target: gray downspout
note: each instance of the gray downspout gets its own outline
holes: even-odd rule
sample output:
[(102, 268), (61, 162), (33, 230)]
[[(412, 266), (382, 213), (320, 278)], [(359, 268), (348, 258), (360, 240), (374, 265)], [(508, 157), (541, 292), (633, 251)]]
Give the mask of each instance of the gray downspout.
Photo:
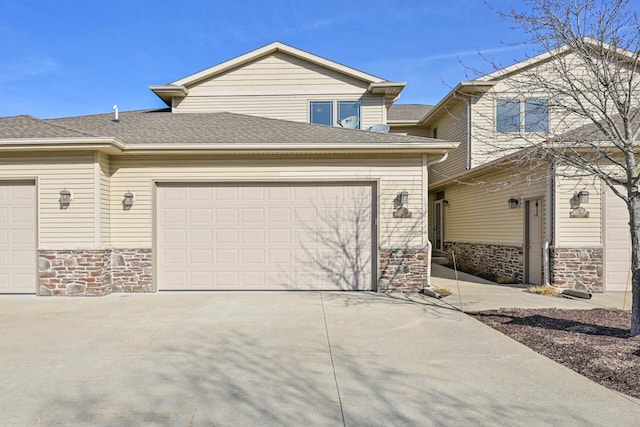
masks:
[(555, 183), (555, 169), (553, 163), (551, 163), (548, 168), (546, 180), (546, 219), (547, 217), (545, 234), (546, 238), (544, 242), (543, 251), (544, 281), (545, 285), (551, 285), (551, 258), (550, 253), (554, 240), (554, 219), (555, 193), (554, 189)]
[(472, 106), (472, 97), (468, 97), (467, 100), (467, 148), (466, 146), (467, 151), (466, 155), (467, 157), (466, 162), (467, 164), (465, 169), (470, 170), (472, 166)]

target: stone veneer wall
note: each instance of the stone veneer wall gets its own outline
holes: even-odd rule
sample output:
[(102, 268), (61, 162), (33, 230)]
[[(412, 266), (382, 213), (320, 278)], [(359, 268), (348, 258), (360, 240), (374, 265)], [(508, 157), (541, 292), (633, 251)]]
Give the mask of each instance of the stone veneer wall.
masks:
[(491, 280), (496, 281), (501, 278), (505, 278), (515, 283), (521, 283), (524, 277), (524, 252), (521, 246), (458, 242), (445, 242), (445, 254), (448, 259), (449, 265), (453, 267), (453, 258), (451, 252), (454, 251), (456, 264), (458, 270)]
[(110, 271), (112, 279), (113, 288), (113, 292), (153, 292), (152, 257), (152, 249), (112, 249), (110, 256)]
[(428, 283), (430, 271), (429, 258), (428, 256), (429, 250), (425, 249), (402, 249), (380, 250), (380, 273), (378, 283), (378, 292), (417, 292), (423, 289)]
[(553, 248), (551, 258), (551, 280), (553, 285), (562, 288), (574, 288), (583, 285), (593, 292), (603, 292), (603, 249), (599, 248)]
[(111, 293), (111, 284), (105, 278), (105, 254), (103, 250), (40, 250), (39, 255), (39, 295), (73, 295), (102, 296)]
[(150, 249), (107, 249), (103, 250), (39, 250), (39, 287), (38, 294), (44, 296), (55, 295), (78, 296), (103, 296), (115, 292), (152, 292), (152, 253)]

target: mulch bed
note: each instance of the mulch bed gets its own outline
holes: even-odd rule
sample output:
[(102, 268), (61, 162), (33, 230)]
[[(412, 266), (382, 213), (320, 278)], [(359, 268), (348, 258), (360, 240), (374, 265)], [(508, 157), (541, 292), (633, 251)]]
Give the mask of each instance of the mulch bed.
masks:
[(630, 337), (629, 333), (631, 313), (625, 310), (605, 309), (598, 308), (589, 310), (545, 309), (503, 309), (469, 313), (480, 321), (531, 348), (537, 352), (559, 363), (604, 386), (640, 399), (640, 336)]

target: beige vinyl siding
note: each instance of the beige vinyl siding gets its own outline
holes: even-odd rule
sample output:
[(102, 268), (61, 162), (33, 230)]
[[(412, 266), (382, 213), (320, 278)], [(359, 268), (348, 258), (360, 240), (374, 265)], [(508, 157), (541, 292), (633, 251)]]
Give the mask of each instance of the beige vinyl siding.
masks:
[[(524, 201), (528, 199), (540, 198), (544, 199), (546, 192), (546, 183), (544, 179), (536, 180), (529, 184), (502, 184), (514, 181), (513, 177), (506, 174), (495, 174), (477, 178), (493, 184), (476, 184), (472, 185), (458, 184), (453, 184), (444, 188), (445, 196), (449, 203), (445, 210), (445, 241), (458, 241), (484, 243), (522, 244), (524, 236)], [(512, 197), (520, 198), (521, 202), (517, 209), (509, 209), (507, 201)], [(545, 212), (544, 205), (541, 211)]]
[[(555, 191), (556, 233), (555, 246), (560, 247), (600, 247), (602, 243), (602, 191), (600, 182), (573, 179), (559, 176), (555, 181)], [(581, 205), (589, 212), (589, 218), (571, 218), (571, 200), (575, 191), (589, 190), (589, 203)]]
[(385, 122), (385, 108), (383, 96), (368, 93), (368, 83), (344, 75), (339, 73), (282, 53), (276, 53), (249, 63), (196, 84), (189, 88), (189, 95), (182, 99), (175, 99), (172, 107), (175, 113), (229, 112), (302, 122), (309, 122), (309, 102), (313, 100), (348, 100), (361, 102), (361, 128)]
[[(379, 182), (378, 218), (381, 234), (378, 238), (378, 245), (383, 247), (400, 245), (419, 246), (423, 243), (422, 226), (422, 158), (362, 158), (346, 159), (338, 158), (282, 159), (265, 160), (257, 159), (224, 159), (212, 157), (181, 156), (170, 158), (163, 157), (111, 156), (111, 244), (115, 247), (152, 247), (153, 181), (172, 182), (273, 182), (334, 181), (349, 182), (362, 181)], [(409, 208), (414, 216), (409, 219), (393, 219), (393, 200), (400, 191), (409, 191)], [(128, 189), (136, 194), (136, 201), (130, 211), (122, 210), (121, 195)]]
[(214, 96), (218, 94), (259, 93), (289, 93), (293, 90), (304, 90), (313, 93), (361, 93), (367, 90), (369, 83), (343, 74), (281, 52), (277, 52), (255, 60), (226, 72), (216, 75), (209, 79), (197, 83), (189, 88), (191, 94), (195, 96)]
[(103, 153), (99, 153), (100, 183), (100, 199), (101, 243), (103, 247), (108, 247), (110, 244), (110, 161), (109, 156)]
[(391, 126), (390, 133), (394, 134), (398, 134), (414, 136), (425, 137), (431, 137), (432, 135), (430, 129), (424, 126), (410, 125), (405, 126)]
[[(512, 147), (521, 148), (542, 142), (550, 136), (563, 134), (570, 130), (589, 123), (585, 118), (568, 112), (570, 107), (576, 103), (568, 97), (562, 97), (557, 94), (551, 98), (539, 84), (540, 79), (551, 81), (558, 80), (557, 73), (548, 61), (500, 80), (485, 94), (474, 103), (472, 109), (472, 131), (473, 135), (472, 150), (472, 167), (478, 166), (508, 154), (508, 149)], [(549, 110), (549, 133), (534, 133), (520, 132), (506, 133), (496, 132), (496, 100), (506, 98), (523, 100), (537, 98), (546, 98), (552, 100)], [(573, 75), (578, 78), (584, 65), (577, 61), (575, 55), (566, 55), (564, 60)], [(568, 106), (566, 108), (554, 108), (552, 104)]]
[(450, 151), (447, 160), (432, 167), (430, 171), (430, 182), (435, 183), (462, 172), (466, 169), (467, 159), (467, 132), (468, 126), (467, 115), (467, 107), (466, 103), (462, 102), (431, 126), (431, 129), (437, 128), (437, 138), (445, 140), (459, 142), (459, 146), (455, 149)]
[[(175, 102), (174, 107), (174, 112), (179, 113), (229, 112), (270, 118), (309, 123), (309, 109), (310, 101), (332, 101), (337, 100), (361, 102), (361, 129), (372, 125), (384, 123), (384, 115), (383, 98), (377, 95), (358, 93), (351, 95), (338, 94), (306, 95), (281, 94), (277, 95), (233, 95), (210, 97), (194, 97), (190, 96)], [(334, 116), (338, 113), (334, 109)]]
[[(93, 248), (95, 244), (94, 165), (94, 153), (78, 154), (74, 153), (64, 154), (38, 153), (26, 155), (3, 154), (0, 158), (0, 179), (6, 180), (36, 178), (38, 187), (38, 248), (43, 249), (54, 249)], [(64, 189), (71, 191), (73, 199), (68, 209), (60, 209), (59, 192)]]

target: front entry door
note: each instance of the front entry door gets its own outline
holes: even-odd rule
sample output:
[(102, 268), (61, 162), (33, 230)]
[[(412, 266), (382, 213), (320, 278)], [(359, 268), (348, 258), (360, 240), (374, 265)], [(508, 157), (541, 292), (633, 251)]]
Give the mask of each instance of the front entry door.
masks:
[(542, 284), (543, 280), (543, 241), (542, 224), (543, 208), (541, 199), (533, 199), (526, 202), (526, 258), (527, 262), (526, 269), (526, 282), (530, 284)]
[(434, 249), (438, 251), (444, 251), (444, 209), (443, 200), (439, 200), (434, 203)]

